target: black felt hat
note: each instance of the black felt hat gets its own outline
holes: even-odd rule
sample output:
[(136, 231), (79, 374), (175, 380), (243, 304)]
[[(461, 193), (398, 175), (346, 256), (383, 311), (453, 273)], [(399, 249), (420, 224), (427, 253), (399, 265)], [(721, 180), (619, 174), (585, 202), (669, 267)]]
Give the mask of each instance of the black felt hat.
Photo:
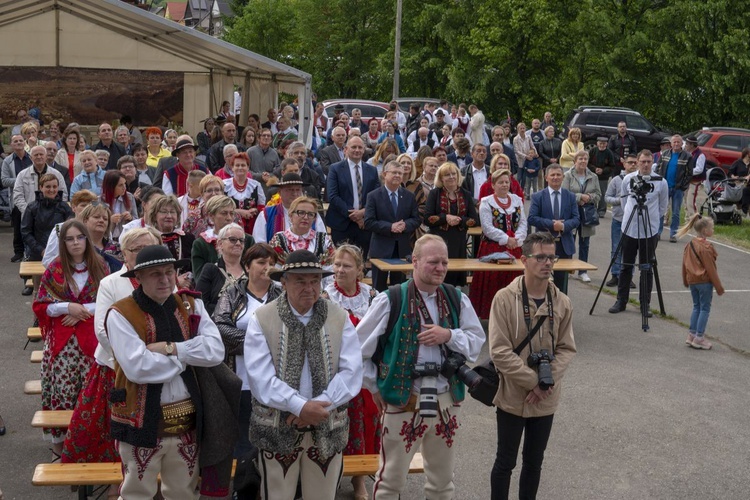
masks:
[(321, 277), (326, 277), (334, 274), (333, 272), (324, 270), (317, 257), (311, 252), (307, 250), (296, 250), (288, 255), (284, 265), (279, 269), (275, 269), (269, 272), (269, 276), (272, 280), (277, 281), (286, 274), (321, 274)]
[(132, 278), (136, 277), (134, 272), (152, 267), (172, 264), (176, 269), (185, 267), (189, 265), (189, 260), (179, 260), (175, 259), (169, 250), (165, 247), (161, 245), (150, 245), (142, 249), (138, 254), (136, 258), (136, 263), (133, 269), (122, 274), (123, 277)]

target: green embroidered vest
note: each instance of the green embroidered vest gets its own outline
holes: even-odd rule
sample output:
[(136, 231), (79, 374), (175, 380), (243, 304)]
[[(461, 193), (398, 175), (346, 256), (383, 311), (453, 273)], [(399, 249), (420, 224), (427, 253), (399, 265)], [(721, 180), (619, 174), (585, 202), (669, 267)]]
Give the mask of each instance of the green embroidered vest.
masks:
[[(408, 324), (408, 285), (412, 280), (408, 280), (401, 284), (401, 294), (402, 300), (400, 314), (392, 331), (384, 334), (388, 336), (380, 363), (378, 367), (378, 376), (377, 385), (383, 399), (390, 404), (401, 407), (406, 405), (410, 397), (413, 383), (412, 370), (417, 360), (419, 343), (417, 337), (420, 330), (418, 324), (415, 328)], [(454, 375), (449, 381), (450, 391), (454, 402), (461, 402), (465, 397), (465, 385)], [(449, 324), (440, 326), (454, 329), (459, 327), (460, 323), (459, 318), (460, 311), (455, 310), (450, 300), (446, 300), (450, 308), (450, 319)], [(460, 305), (461, 292), (457, 290)], [(448, 294), (442, 284), (443, 293)]]

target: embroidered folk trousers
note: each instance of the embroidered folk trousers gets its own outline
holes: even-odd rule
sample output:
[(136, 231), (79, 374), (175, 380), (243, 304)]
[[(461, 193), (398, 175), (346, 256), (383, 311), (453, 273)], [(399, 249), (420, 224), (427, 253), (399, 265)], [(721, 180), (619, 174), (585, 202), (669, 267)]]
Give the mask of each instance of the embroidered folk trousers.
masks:
[(395, 406), (388, 404), (384, 415), (380, 461), (380, 467), (376, 475), (373, 491), (373, 500), (397, 500), (401, 491), (405, 486), (410, 464), (415, 453), (421, 448), (424, 464), (425, 477), (424, 496), (432, 500), (451, 500), (454, 496), (454, 484), (453, 480), (455, 452), (454, 442), (460, 423), (459, 416), (461, 407), (454, 405), (450, 392), (438, 395), (439, 412), (437, 418), (421, 418), (418, 408), (413, 412), (407, 412)]
[(123, 442), (117, 442), (122, 462), (124, 480), (120, 489), (120, 500), (152, 500), (156, 494), (158, 485), (157, 476), (161, 474), (161, 492), (165, 500), (197, 500), (200, 494), (197, 488), (199, 479), (198, 448), (195, 431), (191, 431), (178, 436), (158, 439), (156, 448), (137, 447)]
[(318, 448), (314, 446), (312, 432), (304, 432), (298, 438), (294, 452), (286, 455), (277, 454), (267, 450), (260, 450), (259, 459), (262, 498), (266, 500), (294, 500), (298, 481), (301, 482), (302, 496), (305, 500), (330, 500), (334, 498), (343, 472), (343, 456), (341, 452), (327, 458), (321, 457)]

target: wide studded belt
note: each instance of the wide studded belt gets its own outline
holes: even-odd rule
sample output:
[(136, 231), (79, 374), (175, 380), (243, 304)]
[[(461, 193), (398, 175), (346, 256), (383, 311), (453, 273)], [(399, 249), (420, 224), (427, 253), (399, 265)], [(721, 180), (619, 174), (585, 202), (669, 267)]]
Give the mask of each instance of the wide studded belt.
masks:
[(194, 430), (196, 426), (196, 409), (191, 399), (187, 399), (178, 402), (162, 405), (162, 418), (159, 423), (158, 432), (158, 437), (172, 437)]

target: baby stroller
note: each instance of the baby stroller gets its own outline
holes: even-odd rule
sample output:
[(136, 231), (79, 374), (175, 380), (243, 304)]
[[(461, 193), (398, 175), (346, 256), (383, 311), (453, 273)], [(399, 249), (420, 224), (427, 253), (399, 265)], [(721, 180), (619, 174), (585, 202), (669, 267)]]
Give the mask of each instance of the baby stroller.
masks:
[(704, 186), (707, 198), (701, 206), (700, 211), (701, 215), (708, 215), (717, 223), (732, 223), (738, 225), (742, 224), (743, 215), (737, 205), (741, 201), (744, 185), (744, 179), (730, 179), (721, 167), (715, 167), (708, 170)]

